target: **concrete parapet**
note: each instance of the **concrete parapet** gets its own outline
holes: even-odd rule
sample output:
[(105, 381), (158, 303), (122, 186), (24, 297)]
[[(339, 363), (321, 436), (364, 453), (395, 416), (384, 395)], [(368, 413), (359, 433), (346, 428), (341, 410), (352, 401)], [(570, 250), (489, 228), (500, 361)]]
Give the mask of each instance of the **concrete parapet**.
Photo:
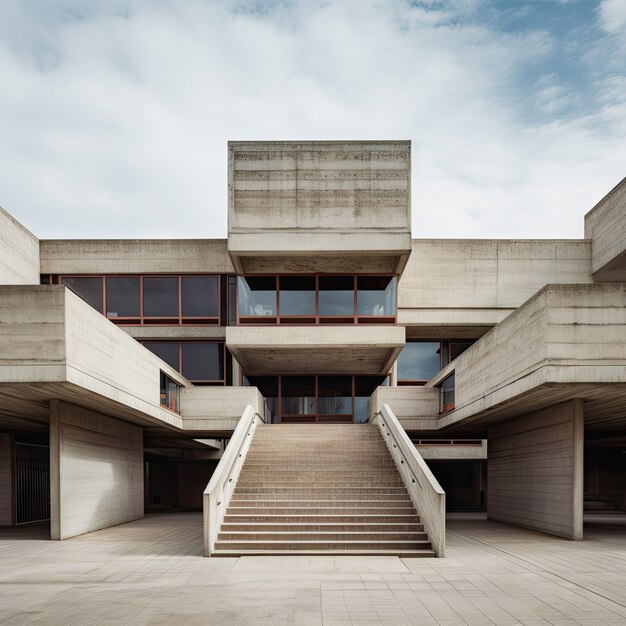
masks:
[(40, 258), (39, 240), (14, 218), (0, 207), (0, 285), (39, 284), (40, 280), (39, 274)]

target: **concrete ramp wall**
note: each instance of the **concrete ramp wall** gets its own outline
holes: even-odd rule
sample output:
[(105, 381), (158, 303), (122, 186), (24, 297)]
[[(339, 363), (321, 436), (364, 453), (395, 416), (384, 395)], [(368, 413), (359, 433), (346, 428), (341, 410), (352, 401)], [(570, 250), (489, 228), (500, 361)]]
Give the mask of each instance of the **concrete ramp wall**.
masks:
[(583, 400), (572, 400), (536, 412), (527, 414), (489, 428), (488, 435), (488, 518), (494, 520), (572, 539), (583, 539), (583, 461), (584, 439)]
[(51, 539), (63, 539), (142, 518), (144, 511), (143, 439), (142, 428), (72, 404), (55, 400), (51, 402), (50, 439), (51, 486)]

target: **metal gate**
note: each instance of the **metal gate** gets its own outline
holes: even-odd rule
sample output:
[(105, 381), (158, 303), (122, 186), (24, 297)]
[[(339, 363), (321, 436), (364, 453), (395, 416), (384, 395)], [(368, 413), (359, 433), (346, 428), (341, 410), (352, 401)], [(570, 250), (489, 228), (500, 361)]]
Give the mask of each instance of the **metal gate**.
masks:
[(22, 524), (50, 519), (50, 491), (49, 468), (49, 446), (21, 443), (15, 442), (15, 483), (14, 487), (15, 499), (15, 524)]

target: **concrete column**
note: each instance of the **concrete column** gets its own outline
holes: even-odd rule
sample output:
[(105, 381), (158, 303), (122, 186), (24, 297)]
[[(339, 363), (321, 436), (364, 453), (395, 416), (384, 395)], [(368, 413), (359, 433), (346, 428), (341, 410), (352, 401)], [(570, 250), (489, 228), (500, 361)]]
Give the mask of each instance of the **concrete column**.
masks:
[(0, 433), (0, 526), (9, 526), (13, 524), (13, 474), (12, 465), (13, 443), (13, 436), (9, 434)]
[(577, 398), (536, 412), (526, 414), (488, 428), (488, 501), (487, 512), (490, 519), (572, 539), (583, 539), (583, 512), (584, 426), (583, 401)]
[(232, 357), (232, 381), (233, 386), (239, 386), (243, 384), (242, 375), (242, 370), (240, 365), (236, 358)]
[(51, 402), (50, 437), (51, 539), (63, 539), (141, 518), (144, 510), (143, 444), (142, 428), (85, 408), (56, 400)]
[(390, 371), (389, 384), (394, 387), (398, 386), (397, 369), (397, 360), (393, 365)]

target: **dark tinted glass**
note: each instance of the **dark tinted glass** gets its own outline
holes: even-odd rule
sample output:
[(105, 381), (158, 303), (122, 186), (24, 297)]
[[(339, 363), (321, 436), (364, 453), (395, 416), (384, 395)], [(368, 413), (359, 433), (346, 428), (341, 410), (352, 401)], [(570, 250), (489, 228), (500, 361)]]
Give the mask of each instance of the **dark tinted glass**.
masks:
[(276, 316), (276, 277), (270, 277), (258, 276), (254, 277), (251, 276), (247, 277), (238, 277), (239, 316)]
[(320, 316), (354, 316), (354, 278), (350, 276), (321, 276), (319, 279), (319, 312)]
[(219, 317), (219, 299), (218, 294), (219, 284), (218, 277), (214, 276), (182, 276), (182, 315), (186, 317)]
[(388, 377), (384, 376), (355, 376), (354, 422), (359, 423), (366, 423), (368, 418), (368, 402), (370, 397), (377, 387), (388, 383)]
[(407, 342), (400, 355), (397, 360), (398, 374), (398, 380), (419, 381), (426, 381), (431, 379), (440, 369), (440, 342)]
[(455, 375), (453, 373), (443, 381), (440, 386), (440, 411), (445, 412), (453, 409), (455, 405)]
[(179, 353), (179, 342), (144, 342), (143, 345), (149, 350), (164, 361), (173, 368), (180, 372)]
[(103, 302), (102, 277), (62, 277), (61, 282), (95, 309), (101, 313), (103, 312)]
[(237, 277), (233, 276), (228, 276), (228, 325), (232, 326), (236, 325), (237, 313), (236, 309), (237, 287)]
[(374, 276), (362, 276), (357, 278), (358, 294), (358, 316), (395, 316), (396, 312), (396, 277)]
[(144, 295), (144, 316), (151, 317), (179, 317), (178, 283), (178, 277), (144, 277), (143, 283)]
[(282, 378), (282, 412), (286, 415), (302, 415), (315, 414), (315, 376), (286, 376)]
[(280, 278), (280, 312), (281, 316), (315, 316), (315, 296), (316, 282), (315, 277), (307, 276), (284, 276)]
[(352, 376), (320, 376), (318, 379), (318, 410), (319, 414), (330, 415), (352, 415)]
[(120, 317), (140, 317), (140, 282), (138, 277), (107, 277), (106, 282), (107, 307), (106, 315), (111, 318)]
[(223, 351), (224, 347), (222, 343), (206, 342), (182, 342), (182, 374), (191, 381), (220, 381), (224, 379), (224, 355)]
[(471, 346), (476, 340), (450, 340), (450, 360), (454, 360), (456, 358)]

